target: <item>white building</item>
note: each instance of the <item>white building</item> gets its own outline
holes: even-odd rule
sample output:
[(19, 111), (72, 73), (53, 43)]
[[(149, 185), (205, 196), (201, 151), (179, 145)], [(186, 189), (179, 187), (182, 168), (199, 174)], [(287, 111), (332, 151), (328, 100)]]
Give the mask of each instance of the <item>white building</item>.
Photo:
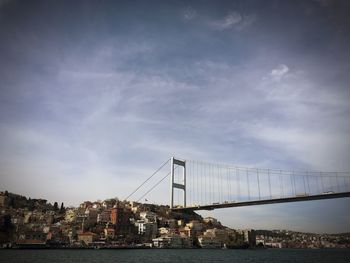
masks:
[(145, 222), (145, 220), (139, 220), (135, 222), (135, 225), (138, 229), (138, 234), (142, 236), (146, 239), (152, 239), (156, 237), (157, 235), (158, 230), (157, 223), (155, 222)]
[(143, 211), (145, 212), (140, 212), (140, 216), (141, 220), (144, 220), (146, 222), (156, 222), (157, 218), (157, 215), (155, 213), (148, 211)]
[(199, 238), (198, 236), (198, 241), (201, 247), (204, 248), (219, 248), (221, 247), (221, 243), (220, 240), (215, 237), (205, 236), (200, 236)]
[(171, 235), (160, 237), (153, 239), (152, 238), (153, 244), (153, 246), (157, 248), (181, 248), (185, 247), (185, 244), (183, 239), (181, 236), (177, 235), (173, 234), (175, 235)]

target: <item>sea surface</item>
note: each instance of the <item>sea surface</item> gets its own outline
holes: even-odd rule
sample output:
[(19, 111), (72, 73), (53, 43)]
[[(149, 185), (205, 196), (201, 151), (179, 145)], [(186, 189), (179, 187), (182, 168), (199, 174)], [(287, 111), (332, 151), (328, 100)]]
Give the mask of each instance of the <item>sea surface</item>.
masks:
[(241, 250), (232, 250), (228, 249), (224, 250), (206, 249), (136, 249), (102, 250), (72, 250), (67, 249), (63, 250), (0, 250), (0, 262), (7, 263), (19, 263), (34, 262), (38, 263), (57, 262), (76, 262), (117, 263), (121, 262), (126, 263), (133, 262), (137, 263), (160, 262), (164, 263), (203, 262), (219, 262), (242, 263), (240, 262), (259, 263), (267, 262), (272, 263), (276, 262), (296, 263), (294, 262), (327, 263), (350, 262), (350, 249), (322, 249), (318, 250), (290, 249)]

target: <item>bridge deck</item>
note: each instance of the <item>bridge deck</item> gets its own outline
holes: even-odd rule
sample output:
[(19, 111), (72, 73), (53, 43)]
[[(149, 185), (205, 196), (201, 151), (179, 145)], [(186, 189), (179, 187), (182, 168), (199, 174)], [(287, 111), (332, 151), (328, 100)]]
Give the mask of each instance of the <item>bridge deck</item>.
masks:
[(330, 199), (339, 198), (350, 197), (350, 192), (343, 192), (341, 193), (331, 193), (315, 195), (310, 195), (300, 196), (281, 198), (270, 199), (260, 200), (249, 201), (235, 202), (227, 202), (227, 203), (207, 205), (199, 206), (181, 207), (173, 208), (174, 211), (185, 211), (192, 210), (190, 211), (199, 210), (212, 210), (222, 208), (237, 207), (268, 204), (285, 203), (289, 202), (308, 201), (315, 200)]

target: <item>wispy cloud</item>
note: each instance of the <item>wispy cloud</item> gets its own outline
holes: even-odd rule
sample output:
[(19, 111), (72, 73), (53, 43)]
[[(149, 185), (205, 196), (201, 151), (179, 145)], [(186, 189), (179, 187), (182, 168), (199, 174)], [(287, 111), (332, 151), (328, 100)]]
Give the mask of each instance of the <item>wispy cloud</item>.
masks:
[(188, 6), (182, 13), (183, 18), (185, 21), (189, 21), (195, 19), (197, 15), (197, 11), (190, 6)]
[(270, 76), (275, 80), (281, 80), (289, 71), (289, 67), (284, 64), (280, 64), (280, 65), (271, 71)]
[(210, 22), (211, 27), (216, 30), (228, 30), (234, 28), (238, 30), (241, 30), (255, 22), (257, 16), (253, 15), (248, 15), (242, 14), (236, 11), (233, 11), (223, 18), (222, 19)]

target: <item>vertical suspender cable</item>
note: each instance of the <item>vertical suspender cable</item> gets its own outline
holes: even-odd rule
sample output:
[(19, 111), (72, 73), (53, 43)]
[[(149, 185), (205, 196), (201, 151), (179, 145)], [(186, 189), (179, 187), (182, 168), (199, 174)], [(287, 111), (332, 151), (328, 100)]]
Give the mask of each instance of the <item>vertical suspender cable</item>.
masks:
[(268, 177), (269, 191), (270, 198), (272, 198), (271, 187), (270, 172), (269, 168), (268, 170)]
[(282, 197), (284, 197), (284, 187), (283, 183), (282, 170), (280, 170), (280, 185), (282, 193)]
[(290, 174), (291, 188), (291, 196), (293, 196), (294, 195), (293, 190), (293, 178), (291, 172)]
[(250, 187), (249, 174), (247, 169), (246, 171), (247, 179), (248, 193), (248, 200), (250, 200)]
[(260, 185), (259, 174), (259, 170), (257, 167), (257, 179), (258, 187), (259, 201), (261, 198)]
[(340, 192), (340, 187), (338, 179), (338, 174), (336, 171), (336, 181), (337, 187), (337, 191)]
[(237, 200), (240, 200), (240, 177), (239, 170), (240, 169), (236, 168), (237, 180)]
[(320, 177), (321, 181), (322, 191), (324, 194), (325, 190), (323, 180), (322, 172), (320, 172)]
[(297, 193), (296, 185), (295, 184), (295, 180), (294, 169), (292, 172), (293, 177), (292, 175), (293, 180), (294, 192), (295, 197)]

